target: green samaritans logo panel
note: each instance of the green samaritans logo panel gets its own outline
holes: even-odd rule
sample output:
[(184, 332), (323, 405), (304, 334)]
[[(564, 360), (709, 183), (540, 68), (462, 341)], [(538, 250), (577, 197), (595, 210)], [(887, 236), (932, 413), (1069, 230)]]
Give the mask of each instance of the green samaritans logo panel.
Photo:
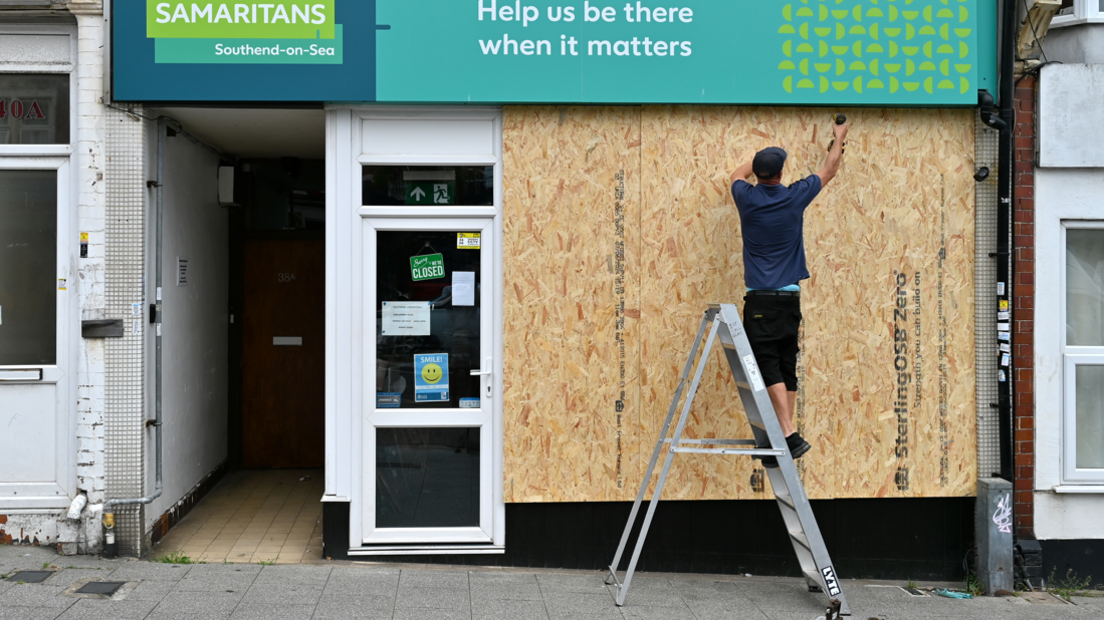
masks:
[(831, 100), (846, 90), (858, 94), (879, 90), (890, 95), (918, 92), (934, 95), (939, 91), (953, 91), (964, 95), (976, 88), (976, 50), (972, 49), (976, 18), (970, 9), (974, 5), (963, 0), (802, 0), (780, 6), (782, 25), (778, 28), (780, 60), (777, 65), (784, 90), (806, 101), (817, 99), (817, 94)]

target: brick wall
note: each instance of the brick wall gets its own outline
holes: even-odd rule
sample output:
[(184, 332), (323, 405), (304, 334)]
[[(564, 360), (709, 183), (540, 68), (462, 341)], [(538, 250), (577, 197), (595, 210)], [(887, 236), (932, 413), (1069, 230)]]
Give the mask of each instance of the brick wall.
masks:
[(1035, 454), (1034, 441), (1034, 369), (1033, 334), (1035, 278), (1034, 235), (1034, 178), (1036, 78), (1032, 75), (1021, 80), (1015, 90), (1015, 120), (1013, 141), (1013, 221), (1014, 249), (1013, 325), (1014, 409), (1015, 519), (1016, 535), (1031, 536), (1034, 531), (1033, 495)]

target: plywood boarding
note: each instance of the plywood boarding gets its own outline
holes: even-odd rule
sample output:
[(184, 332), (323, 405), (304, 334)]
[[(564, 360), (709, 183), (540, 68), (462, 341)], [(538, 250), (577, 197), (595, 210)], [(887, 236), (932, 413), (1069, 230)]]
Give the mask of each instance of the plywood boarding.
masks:
[[(743, 281), (739, 221), (727, 187), (730, 171), (761, 147), (777, 144), (788, 150), (787, 183), (821, 166), (832, 122), (825, 109), (677, 107), (559, 109), (526, 107), (505, 110), (506, 232), (506, 494), (508, 501), (631, 500), (703, 309), (709, 301), (742, 302)], [(976, 472), (973, 343), (973, 118), (971, 110), (864, 110), (846, 110), (853, 127), (842, 172), (808, 210), (805, 236), (811, 279), (803, 283), (804, 331), (798, 425), (815, 447), (800, 463), (810, 497), (961, 496), (973, 493)], [(618, 486), (616, 418), (609, 416), (619, 393), (615, 329), (617, 302), (603, 287), (610, 272), (592, 268), (606, 256), (614, 231), (610, 221), (612, 181), (618, 170), (626, 170), (627, 321), (628, 383), (620, 434), (621, 480)], [(767, 498), (769, 493), (749, 458), (679, 456), (665, 497), (684, 499)], [(706, 373), (688, 431), (693, 437), (748, 436), (727, 370), (717, 354)], [(580, 316), (613, 322), (580, 328)]]
[(597, 108), (513, 107), (504, 112), (505, 215), (504, 220), (505, 318), (505, 495), (508, 501), (598, 501), (623, 499), (640, 478), (641, 428), (626, 429), (623, 421), (640, 419), (637, 404), (639, 289), (638, 276), (640, 107)]

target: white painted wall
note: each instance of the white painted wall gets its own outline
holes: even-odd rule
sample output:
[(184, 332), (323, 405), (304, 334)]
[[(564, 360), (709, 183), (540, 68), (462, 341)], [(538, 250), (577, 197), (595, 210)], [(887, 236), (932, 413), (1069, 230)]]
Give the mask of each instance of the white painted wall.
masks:
[(1075, 168), (1104, 167), (1104, 105), (1104, 64), (1054, 64), (1043, 67), (1039, 91), (1038, 116), (1039, 138), (1039, 165), (1045, 167), (1060, 167)]
[(1104, 63), (1104, 23), (1089, 23), (1057, 27), (1053, 24), (1043, 42), (1043, 47), (1049, 60), (1067, 63)]
[[(104, 176), (105, 138), (105, 110), (102, 104), (105, 24), (102, 15), (94, 12), (77, 15), (76, 112), (75, 142), (76, 146), (74, 176), (77, 186), (77, 210), (79, 231), (89, 233), (88, 259), (78, 259), (79, 296), (82, 319), (116, 318), (106, 316), (104, 291), (106, 202)], [(99, 521), (104, 499), (105, 481), (104, 477), (105, 347), (103, 339), (80, 339), (79, 328), (73, 336), (79, 340), (78, 354), (77, 453), (77, 489), (89, 497), (83, 521), (74, 541), (72, 532), (73, 522), (61, 528), (61, 542), (77, 542), (78, 549), (67, 548), (65, 552), (92, 552), (99, 549), (102, 532)]]
[(1035, 172), (1036, 210), (1035, 219), (1036, 285), (1034, 333), (1035, 363), (1035, 535), (1041, 539), (1104, 539), (1104, 487), (1092, 493), (1067, 493), (1071, 485), (1062, 485), (1061, 472), (1063, 377), (1061, 348), (1065, 332), (1062, 308), (1064, 275), (1061, 271), (1063, 247), (1061, 225), (1063, 220), (1104, 220), (1104, 169), (1057, 169), (1037, 168)]
[[(227, 457), (229, 224), (227, 210), (220, 207), (217, 198), (218, 157), (180, 135), (165, 138), (163, 316), (163, 372), (164, 494), (145, 510), (146, 529)], [(151, 432), (147, 444), (147, 494), (154, 490), (155, 443)], [(189, 285), (180, 287), (176, 285), (177, 256), (189, 258)], [(156, 167), (156, 125), (150, 125), (149, 140), (150, 167)], [(148, 367), (150, 414), (153, 418), (153, 348), (151, 344)], [(152, 266), (153, 246), (151, 242), (149, 255)]]

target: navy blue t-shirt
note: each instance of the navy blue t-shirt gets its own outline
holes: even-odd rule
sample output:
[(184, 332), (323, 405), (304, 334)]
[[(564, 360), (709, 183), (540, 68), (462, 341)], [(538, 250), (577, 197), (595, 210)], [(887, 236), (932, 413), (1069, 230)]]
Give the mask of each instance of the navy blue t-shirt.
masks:
[(813, 174), (788, 186), (759, 184), (752, 185), (742, 180), (735, 181), (731, 187), (741, 220), (746, 288), (757, 289), (776, 289), (795, 284), (810, 277), (807, 269), (803, 241), (803, 212), (822, 189), (820, 177)]

